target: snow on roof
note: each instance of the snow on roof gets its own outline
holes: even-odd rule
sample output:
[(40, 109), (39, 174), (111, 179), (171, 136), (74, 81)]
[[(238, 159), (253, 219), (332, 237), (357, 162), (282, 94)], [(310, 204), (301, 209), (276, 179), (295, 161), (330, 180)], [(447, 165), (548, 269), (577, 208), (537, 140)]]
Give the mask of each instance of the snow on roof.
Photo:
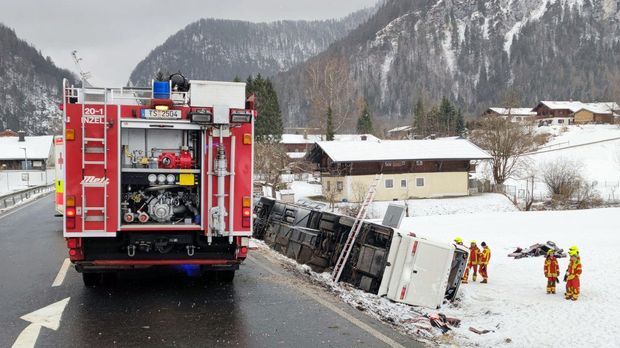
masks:
[(571, 111), (571, 112), (575, 112), (583, 108), (584, 105), (585, 104), (579, 101), (541, 101), (540, 103), (546, 106), (550, 109), (567, 109)]
[(533, 109), (529, 108), (506, 108), (492, 107), (489, 109), (500, 115), (505, 116), (511, 115), (512, 116), (535, 116), (537, 113), (531, 110)]
[(300, 159), (306, 156), (306, 152), (287, 152), (288, 157), (292, 159)]
[[(316, 142), (325, 141), (325, 135), (307, 134), (309, 135), (297, 134), (282, 134), (281, 144), (313, 144)], [(372, 141), (377, 142), (381, 140), (371, 134), (336, 134), (334, 137), (334, 141), (362, 141), (362, 136), (366, 136), (366, 141)]]
[(412, 129), (414, 127), (410, 126), (400, 126), (402, 127), (397, 127), (387, 131), (387, 133), (398, 132), (403, 131), (407, 131)]
[(546, 106), (551, 109), (567, 109), (572, 112), (576, 112), (585, 109), (594, 113), (610, 113), (614, 110), (620, 110), (620, 106), (614, 102), (603, 102), (585, 103), (578, 101), (541, 101), (540, 103)]
[(389, 140), (378, 142), (367, 142), (363, 141), (351, 142), (317, 142), (317, 145), (335, 162), (352, 162), (375, 161), (400, 160), (456, 160), (491, 159), (489, 154), (464, 138), (456, 140)]
[(587, 110), (593, 113), (600, 114), (609, 114), (616, 110), (620, 109), (618, 105), (614, 102), (610, 102), (606, 103), (600, 102), (602, 103), (585, 103), (583, 107), (579, 110)]
[(0, 137), (0, 160), (7, 160), (24, 159), (24, 146), (26, 149), (26, 157), (29, 159), (46, 159), (49, 157), (51, 149), (53, 145), (53, 136), (49, 135), (50, 136), (26, 136), (24, 142), (19, 142), (17, 137)]

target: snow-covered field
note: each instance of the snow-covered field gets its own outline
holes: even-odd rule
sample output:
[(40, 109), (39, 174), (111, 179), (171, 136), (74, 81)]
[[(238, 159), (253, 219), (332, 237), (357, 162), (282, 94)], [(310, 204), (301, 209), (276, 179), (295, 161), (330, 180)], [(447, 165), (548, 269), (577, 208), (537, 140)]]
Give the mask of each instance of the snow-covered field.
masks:
[[(615, 320), (620, 304), (620, 274), (617, 269), (620, 264), (620, 208), (578, 211), (491, 213), (443, 216), (430, 216), (404, 219), (403, 227), (429, 239), (449, 241), (459, 235), (466, 243), (473, 239), (479, 243), (486, 240), (493, 252), (489, 270), (489, 284), (471, 283), (461, 285), (461, 302), (456, 306), (447, 306), (442, 309), (445, 314), (462, 319), (461, 327), (454, 330), (455, 340), (461, 345), (532, 347), (617, 347), (620, 339), (620, 329)], [(543, 258), (530, 258), (515, 260), (506, 256), (517, 246), (525, 246), (550, 240), (566, 249), (573, 244), (579, 247), (583, 265), (581, 296), (577, 302), (567, 301), (563, 298), (563, 283), (559, 284), (557, 295), (547, 295), (545, 291), (546, 281), (543, 274)], [(480, 336), (467, 330), (470, 326), (479, 329), (491, 329), (495, 332)], [(559, 259), (563, 277), (568, 259)]]
[[(547, 196), (548, 192), (541, 180), (541, 169), (546, 164), (559, 159), (567, 159), (581, 164), (582, 175), (587, 182), (595, 184), (595, 188), (603, 200), (615, 202), (620, 200), (620, 128), (616, 125), (573, 125), (564, 127), (558, 126), (540, 127), (537, 131), (541, 133), (550, 133), (553, 137), (546, 146), (541, 148), (538, 152), (525, 157), (525, 170), (518, 174), (522, 178), (513, 178), (506, 181), (508, 192), (512, 194), (524, 194), (527, 187), (527, 179), (534, 171), (535, 177), (535, 199), (541, 199)], [(478, 167), (478, 175), (484, 177), (489, 175), (489, 170), (487, 166), (482, 165)]]

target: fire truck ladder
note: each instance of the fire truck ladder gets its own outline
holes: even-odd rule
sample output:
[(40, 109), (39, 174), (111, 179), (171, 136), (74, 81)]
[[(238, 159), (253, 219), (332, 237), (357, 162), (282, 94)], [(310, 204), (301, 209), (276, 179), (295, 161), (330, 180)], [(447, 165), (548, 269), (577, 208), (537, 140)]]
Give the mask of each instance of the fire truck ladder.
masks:
[[(84, 87), (83, 90), (81, 129), (82, 149), (82, 177), (84, 178), (85, 170), (99, 168), (103, 169), (103, 177), (99, 180), (82, 180), (81, 185), (82, 233), (104, 233), (107, 219), (107, 153), (106, 149), (107, 141), (107, 89), (97, 89)], [(87, 193), (89, 188), (103, 188), (103, 206), (88, 206)], [(86, 106), (87, 101), (91, 104), (98, 104), (103, 106), (102, 115), (98, 115), (86, 114)], [(103, 223), (102, 229), (86, 229), (86, 222), (98, 221)], [(88, 136), (87, 129), (91, 132), (95, 132), (96, 127), (103, 127), (102, 131), (103, 137), (97, 136)], [(101, 117), (103, 122), (91, 122), (89, 127), (86, 126), (85, 118), (92, 118), (94, 117)], [(87, 159), (88, 154), (98, 154), (103, 153), (103, 160), (93, 160)], [(102, 147), (88, 146), (94, 143), (101, 143)], [(93, 96), (97, 102), (89, 101), (87, 96)], [(101, 212), (101, 215), (89, 215), (89, 212)], [(92, 191), (89, 195), (96, 195)]]
[(370, 205), (374, 199), (377, 187), (382, 179), (382, 174), (375, 175), (375, 177), (373, 182), (370, 187), (353, 224), (341, 253), (332, 272), (332, 279), (334, 282), (338, 282), (349, 257), (352, 249), (366, 217)]

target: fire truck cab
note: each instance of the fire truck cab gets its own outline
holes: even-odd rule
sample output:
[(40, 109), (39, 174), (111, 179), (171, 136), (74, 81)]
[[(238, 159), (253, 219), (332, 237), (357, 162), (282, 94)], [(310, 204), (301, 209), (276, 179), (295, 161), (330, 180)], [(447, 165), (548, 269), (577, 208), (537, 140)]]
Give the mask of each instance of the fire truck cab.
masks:
[(63, 83), (64, 141), (64, 233), (69, 251), (69, 256), (77, 271), (82, 273), (85, 285), (90, 286), (100, 283), (119, 270), (170, 265), (198, 265), (206, 274), (212, 271), (225, 281), (232, 281), (235, 272), (247, 254), (252, 223), (253, 127), (256, 114), (252, 99), (246, 100), (245, 83), (188, 80), (180, 74), (173, 74), (168, 81), (154, 81), (148, 88), (100, 88), (71, 86), (66, 79)]

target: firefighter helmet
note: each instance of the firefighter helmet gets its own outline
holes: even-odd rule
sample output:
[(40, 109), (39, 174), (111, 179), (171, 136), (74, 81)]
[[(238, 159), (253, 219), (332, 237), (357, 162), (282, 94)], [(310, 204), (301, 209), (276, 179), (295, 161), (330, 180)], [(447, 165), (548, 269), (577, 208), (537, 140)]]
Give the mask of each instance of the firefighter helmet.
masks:
[(462, 242), (462, 238), (458, 237), (457, 236), (454, 240), (454, 242), (456, 242), (458, 244), (462, 244), (463, 240)]

